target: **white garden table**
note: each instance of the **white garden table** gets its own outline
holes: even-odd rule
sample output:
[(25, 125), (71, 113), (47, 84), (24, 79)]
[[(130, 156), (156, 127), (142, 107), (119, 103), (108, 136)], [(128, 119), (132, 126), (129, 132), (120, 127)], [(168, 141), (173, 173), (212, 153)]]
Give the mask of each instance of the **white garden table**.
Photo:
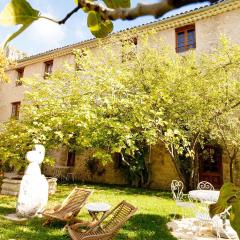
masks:
[[(193, 190), (189, 192), (189, 198), (199, 201), (204, 205), (208, 206), (207, 205), (212, 203), (216, 203), (219, 197), (220, 191), (214, 190)], [(234, 239), (236, 238), (236, 234), (230, 225), (226, 228), (225, 219), (223, 219), (218, 216), (216, 216), (214, 221), (213, 231), (215, 235), (219, 235), (218, 234), (223, 238), (229, 239), (229, 238), (228, 236), (233, 236), (230, 239)], [(210, 221), (210, 217), (208, 217), (209, 219)]]
[(213, 203), (217, 202), (217, 201), (219, 197), (220, 191), (214, 190), (193, 190), (189, 192), (189, 197), (192, 199), (197, 200), (201, 202), (206, 202)]
[[(98, 220), (103, 218), (110, 209), (111, 207), (112, 206), (107, 203), (99, 202), (95, 202), (93, 203), (89, 203), (85, 205), (85, 206), (89, 213), (92, 218), (93, 221), (98, 221)], [(98, 217), (98, 216), (101, 212), (102, 214), (101, 218)]]

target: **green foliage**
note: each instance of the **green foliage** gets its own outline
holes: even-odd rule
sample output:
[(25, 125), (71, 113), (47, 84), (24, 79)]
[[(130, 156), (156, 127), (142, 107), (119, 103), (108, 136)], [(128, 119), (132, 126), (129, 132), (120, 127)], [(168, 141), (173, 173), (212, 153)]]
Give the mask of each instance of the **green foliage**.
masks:
[(3, 52), (3, 51), (0, 50), (0, 82), (7, 82), (9, 80), (7, 74), (6, 75), (5, 71), (10, 65), (10, 62), (5, 56)]
[[(1, 126), (0, 137), (1, 141), (0, 148), (0, 154), (1, 164), (6, 167), (14, 168), (15, 170), (19, 170), (27, 164), (25, 160), (25, 155), (28, 150), (32, 149), (33, 144), (31, 135), (28, 130), (26, 125), (20, 124), (22, 123), (18, 121), (13, 119)], [(6, 134), (6, 131), (8, 131), (8, 134)]]
[[(120, 52), (110, 46), (99, 44), (99, 48), (94, 50), (76, 51), (76, 63), (82, 68), (77, 71), (68, 66), (61, 70), (55, 72), (46, 79), (25, 79), (24, 83), (30, 91), (26, 93), (19, 123), (22, 127), (14, 135), (26, 134), (26, 128), (28, 135), (24, 138), (31, 143), (42, 143), (49, 149), (65, 146), (73, 150), (80, 151), (84, 149), (95, 149), (97, 158), (104, 162), (108, 162), (112, 154), (117, 152), (125, 156), (125, 163), (131, 173), (143, 179), (147, 179), (148, 166), (143, 160), (138, 158), (137, 154), (145, 146), (149, 147), (163, 141), (171, 156), (178, 173), (188, 181), (190, 173), (187, 169), (192, 169), (196, 143), (202, 143), (208, 134), (217, 142), (221, 143), (222, 139), (218, 132), (220, 119), (228, 132), (227, 123), (233, 121), (231, 131), (240, 124), (238, 118), (232, 118), (239, 110), (240, 104), (240, 57), (240, 46), (232, 45), (223, 40), (216, 51), (207, 55), (196, 56), (192, 51), (182, 57), (167, 47), (157, 39), (149, 35), (151, 39), (151, 46), (149, 46), (147, 37), (142, 36), (141, 51), (137, 52), (131, 60), (122, 62)], [(0, 139), (0, 145), (5, 144), (2, 139), (7, 139), (8, 129), (7, 124)], [(4, 160), (14, 163), (17, 158), (12, 158), (5, 155)], [(115, 46), (122, 44), (122, 40), (112, 38)], [(6, 150), (12, 153), (19, 154), (13, 147)], [(131, 40), (128, 48), (132, 49)], [(12, 141), (11, 146), (15, 146)]]
[(103, 20), (100, 15), (100, 14), (94, 11), (89, 11), (91, 12), (88, 12), (87, 24), (91, 32), (95, 37), (100, 38), (106, 37), (107, 35), (113, 31), (113, 23), (109, 20)]
[(125, 171), (126, 176), (128, 181), (131, 186), (139, 187), (140, 186), (147, 186), (148, 183), (149, 185), (149, 171), (146, 158), (149, 153), (149, 148), (143, 143), (136, 143), (136, 144), (138, 148), (132, 155), (128, 154), (124, 151), (122, 153), (122, 162), (123, 168)]
[(39, 11), (36, 10), (32, 8), (30, 4), (25, 0), (11, 0), (6, 6), (0, 14), (0, 24), (7, 25), (17, 25), (21, 24), (22, 26), (18, 31), (13, 34), (6, 40), (5, 45), (21, 33), (32, 24), (35, 20), (39, 19)]
[(115, 9), (118, 8), (130, 8), (131, 4), (131, 1), (129, 0), (103, 0), (107, 7)]
[(232, 206), (229, 217), (231, 225), (238, 235), (239, 238), (240, 236), (240, 188), (236, 186), (232, 183), (226, 183), (221, 187), (220, 191), (220, 195), (218, 200), (216, 204), (211, 204), (209, 210), (211, 218), (212, 217), (217, 214), (222, 213), (227, 207)]
[(11, 0), (11, 2), (7, 4), (3, 11), (1, 12), (0, 16), (0, 20), (1, 24), (8, 25), (13, 25), (24, 24), (22, 25), (28, 24), (37, 19), (38, 19), (39, 13), (37, 10), (33, 9), (29, 3), (25, 0)]

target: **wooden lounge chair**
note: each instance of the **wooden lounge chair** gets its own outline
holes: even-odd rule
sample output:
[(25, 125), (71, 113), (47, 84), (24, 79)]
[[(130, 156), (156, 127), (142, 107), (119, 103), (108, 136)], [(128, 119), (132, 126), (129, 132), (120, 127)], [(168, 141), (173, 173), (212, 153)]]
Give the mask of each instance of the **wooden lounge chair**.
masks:
[(86, 202), (87, 198), (89, 197), (92, 192), (92, 191), (79, 188), (75, 187), (73, 190), (63, 202), (62, 204), (56, 206), (52, 209), (49, 209), (45, 210), (42, 214), (48, 219), (44, 222), (43, 226), (51, 222), (55, 219), (69, 223), (74, 221), (79, 212)]
[[(137, 210), (138, 209), (125, 201), (122, 201), (121, 203), (117, 205), (114, 209), (110, 211), (101, 219), (99, 221), (87, 224), (85, 223), (77, 223), (68, 227), (68, 231), (70, 235), (73, 240), (106, 240), (113, 239), (113, 238), (128, 219), (133, 216), (133, 215)], [(81, 231), (77, 231), (77, 227), (87, 226), (89, 230)]]

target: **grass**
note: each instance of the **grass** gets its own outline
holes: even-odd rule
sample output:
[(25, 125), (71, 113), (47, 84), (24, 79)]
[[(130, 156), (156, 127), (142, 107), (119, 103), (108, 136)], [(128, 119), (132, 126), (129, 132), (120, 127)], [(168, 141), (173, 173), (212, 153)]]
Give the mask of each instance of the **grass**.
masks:
[[(167, 228), (166, 224), (169, 220), (170, 216), (176, 207), (174, 202), (171, 198), (171, 194), (165, 192), (141, 189), (135, 189), (123, 187), (104, 186), (96, 185), (70, 184), (60, 184), (55, 195), (50, 196), (48, 206), (52, 206), (62, 201), (76, 185), (86, 188), (95, 190), (89, 199), (89, 202), (93, 202), (97, 201), (110, 203), (113, 207), (122, 200), (125, 200), (138, 207), (138, 210), (134, 217), (131, 218), (119, 233), (116, 238), (118, 240), (128, 239), (137, 240), (143, 240), (147, 239), (158, 240), (177, 240), (171, 234)], [(70, 239), (67, 233), (62, 230), (63, 225), (65, 224), (56, 222), (47, 227), (42, 227), (43, 219), (35, 218), (30, 220), (26, 223), (22, 224), (17, 224), (5, 219), (4, 215), (15, 212), (16, 201), (15, 197), (4, 196), (0, 195), (0, 239), (5, 240), (31, 240), (35, 239), (42, 240), (51, 240), (55, 239), (62, 240)], [(87, 212), (85, 208), (79, 215), (80, 218), (91, 220)]]

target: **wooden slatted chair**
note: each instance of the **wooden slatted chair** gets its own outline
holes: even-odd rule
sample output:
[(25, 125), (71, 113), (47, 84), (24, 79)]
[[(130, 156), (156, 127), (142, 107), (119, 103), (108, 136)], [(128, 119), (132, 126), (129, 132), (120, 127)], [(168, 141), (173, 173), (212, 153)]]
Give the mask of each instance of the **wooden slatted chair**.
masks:
[[(85, 223), (77, 223), (68, 227), (68, 231), (70, 235), (73, 240), (108, 240), (113, 239), (113, 238), (128, 219), (132, 217), (133, 215), (137, 210), (138, 209), (125, 201), (122, 201), (121, 203), (116, 206), (113, 210), (109, 211), (103, 218), (96, 222), (87, 224)], [(83, 226), (87, 226), (88, 230), (83, 231), (79, 231), (76, 229)]]
[(45, 225), (51, 222), (55, 219), (69, 223), (75, 220), (76, 215), (77, 216), (81, 209), (85, 204), (87, 199), (93, 191), (89, 190), (83, 189), (77, 187), (72, 190), (72, 191), (65, 200), (64, 200), (62, 204), (56, 206), (52, 209), (45, 210), (42, 214), (47, 218), (43, 225)]

